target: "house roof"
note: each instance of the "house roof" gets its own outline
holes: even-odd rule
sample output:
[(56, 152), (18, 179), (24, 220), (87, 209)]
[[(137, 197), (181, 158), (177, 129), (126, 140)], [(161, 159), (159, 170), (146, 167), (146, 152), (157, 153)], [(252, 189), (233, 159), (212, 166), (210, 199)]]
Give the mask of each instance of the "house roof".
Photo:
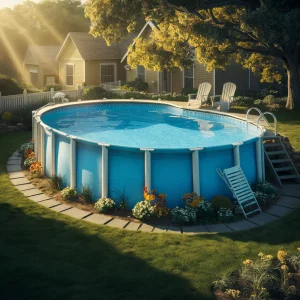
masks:
[[(152, 29), (158, 29), (158, 26), (152, 21), (148, 21), (144, 26), (136, 37), (137, 38), (139, 38), (145, 31), (149, 26)], [(130, 50), (128, 48), (124, 56), (122, 57), (121, 62), (123, 62), (128, 55)], [(136, 42), (134, 40), (133, 43), (132, 42), (131, 46), (134, 46)]]
[(136, 35), (137, 34), (130, 34), (123, 39), (119, 42), (113, 43), (109, 46), (107, 46), (106, 41), (101, 37), (96, 38), (91, 35), (87, 33), (79, 32), (70, 32), (64, 42), (56, 58), (58, 60), (68, 40), (71, 39), (79, 52), (83, 60), (89, 60), (112, 59), (121, 59), (130, 44)]
[(58, 67), (57, 63), (55, 59), (59, 51), (60, 47), (60, 46), (29, 45), (27, 50), (23, 64), (26, 65), (38, 65), (41, 69), (45, 76), (46, 75), (53, 75), (58, 73)]

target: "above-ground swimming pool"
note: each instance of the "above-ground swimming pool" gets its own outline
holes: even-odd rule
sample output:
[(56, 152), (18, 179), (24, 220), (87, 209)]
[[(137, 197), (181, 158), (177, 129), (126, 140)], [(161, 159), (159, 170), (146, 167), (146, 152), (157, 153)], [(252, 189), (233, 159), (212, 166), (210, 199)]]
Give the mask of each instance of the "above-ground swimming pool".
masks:
[(231, 193), (216, 171), (216, 169), (224, 169), (240, 164), (250, 184), (260, 181), (264, 178), (262, 143), (262, 129), (241, 120), (221, 114), (179, 108), (172, 105), (158, 102), (138, 101), (111, 100), (72, 103), (43, 108), (34, 114), (33, 123), (37, 157), (41, 162), (47, 175), (59, 175), (63, 177), (67, 186), (72, 186), (80, 192), (83, 186), (92, 188), (95, 201), (101, 197), (110, 197), (118, 202), (118, 191), (126, 194), (130, 208), (143, 199), (143, 186), (167, 194), (168, 206), (172, 208), (181, 204), (181, 197), (186, 193), (193, 191), (203, 196), (208, 201), (216, 195), (226, 195), (231, 197)]

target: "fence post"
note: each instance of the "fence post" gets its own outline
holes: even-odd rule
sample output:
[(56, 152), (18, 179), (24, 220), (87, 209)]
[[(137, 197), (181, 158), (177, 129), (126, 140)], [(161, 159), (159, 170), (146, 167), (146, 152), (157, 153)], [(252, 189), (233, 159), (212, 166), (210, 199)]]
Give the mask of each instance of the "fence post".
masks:
[(27, 91), (25, 88), (23, 92), (24, 106), (29, 106), (28, 99)]
[(53, 98), (55, 93), (53, 86), (50, 91), (51, 98)]

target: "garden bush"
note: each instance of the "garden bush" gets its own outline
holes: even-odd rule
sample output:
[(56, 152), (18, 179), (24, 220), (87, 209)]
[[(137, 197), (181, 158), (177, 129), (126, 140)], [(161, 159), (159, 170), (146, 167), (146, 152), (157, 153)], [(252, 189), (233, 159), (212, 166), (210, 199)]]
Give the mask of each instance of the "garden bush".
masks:
[(140, 220), (149, 219), (155, 215), (154, 208), (155, 207), (151, 205), (150, 201), (144, 200), (144, 201), (137, 202), (132, 211), (133, 215), (133, 216)]
[[(30, 148), (31, 152), (32, 152), (34, 148), (34, 142), (32, 141), (30, 141), (22, 145), (18, 151), (20, 155), (21, 154), (23, 157), (25, 153), (25, 152), (29, 150)], [(27, 154), (25, 158), (27, 158), (28, 155)]]
[(96, 87), (84, 88), (83, 90), (82, 99), (87, 100), (93, 100), (107, 98), (107, 94), (106, 90), (99, 86), (94, 86)]
[(64, 188), (61, 192), (61, 194), (63, 198), (64, 199), (68, 201), (73, 201), (77, 198), (77, 194), (76, 190), (70, 187), (68, 187)]
[(143, 81), (138, 78), (137, 77), (134, 81), (126, 82), (123, 86), (122, 84), (121, 89), (131, 91), (146, 91), (148, 88), (148, 83)]
[(229, 222), (233, 220), (234, 218), (234, 216), (231, 209), (225, 208), (219, 208), (217, 212), (219, 221), (224, 222)]
[(116, 207), (116, 203), (112, 199), (108, 198), (101, 198), (95, 203), (94, 208), (98, 213), (106, 213), (110, 211), (114, 211)]
[(51, 91), (52, 87), (54, 90), (55, 91), (60, 91), (61, 89), (60, 85), (55, 83), (53, 84), (49, 84), (45, 86), (43, 90), (44, 92)]
[(50, 177), (48, 181), (49, 181), (50, 187), (54, 190), (61, 191), (64, 183), (63, 177), (62, 177), (58, 175), (54, 175)]
[(254, 105), (254, 99), (255, 99), (254, 97), (244, 96), (236, 96), (238, 97), (234, 97), (233, 101), (231, 102), (231, 106), (236, 106), (249, 107)]
[(31, 166), (32, 164), (36, 162), (36, 158), (33, 156), (26, 158), (24, 162), (24, 168), (28, 170)]
[(186, 206), (182, 208), (176, 207), (175, 208), (171, 210), (172, 220), (173, 223), (180, 224), (193, 224), (196, 222), (197, 218), (196, 211), (194, 208), (187, 206)]
[(216, 195), (218, 196), (213, 197), (211, 201), (212, 207), (217, 210), (219, 210), (221, 208), (227, 208), (231, 210), (233, 209), (233, 204), (231, 200), (227, 197), (223, 196)]
[(39, 90), (31, 86), (32, 85), (25, 84), (17, 80), (6, 75), (0, 74), (0, 90), (2, 94), (2, 96), (11, 95), (22, 94), (25, 89), (26, 89), (28, 93), (40, 92), (39, 91)]
[(82, 193), (81, 193), (85, 202), (88, 203), (92, 203), (93, 201), (93, 192), (90, 186), (88, 185), (86, 186), (82, 186)]
[(259, 183), (254, 186), (253, 189), (255, 196), (257, 200), (260, 205), (269, 205), (273, 204), (277, 197), (277, 191), (276, 189), (271, 183), (267, 182), (262, 182), (264, 183)]
[(183, 88), (181, 92), (181, 94), (187, 96), (189, 94), (197, 94), (198, 90), (197, 88)]
[(213, 216), (214, 214), (213, 208), (210, 202), (203, 200), (200, 204), (200, 205), (196, 207), (196, 213), (197, 217), (201, 219), (202, 218), (209, 218)]

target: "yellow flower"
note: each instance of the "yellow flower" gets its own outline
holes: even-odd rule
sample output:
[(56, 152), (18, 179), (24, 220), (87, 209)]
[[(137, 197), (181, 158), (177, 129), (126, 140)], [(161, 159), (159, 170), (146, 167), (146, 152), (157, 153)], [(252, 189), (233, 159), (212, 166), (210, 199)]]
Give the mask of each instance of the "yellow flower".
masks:
[(279, 260), (282, 264), (284, 262), (286, 257), (288, 254), (286, 251), (279, 250), (277, 254), (278, 261)]
[(270, 260), (272, 260), (274, 257), (271, 255), (267, 255), (266, 254), (265, 259)]
[(255, 263), (251, 260), (247, 259), (248, 260), (243, 261), (243, 264), (246, 265), (251, 265)]
[(297, 248), (298, 251), (300, 251), (300, 248)]
[(258, 255), (260, 257), (264, 257), (264, 255), (261, 251)]
[(283, 270), (288, 270), (288, 269), (287, 265), (282, 265), (281, 268)]

